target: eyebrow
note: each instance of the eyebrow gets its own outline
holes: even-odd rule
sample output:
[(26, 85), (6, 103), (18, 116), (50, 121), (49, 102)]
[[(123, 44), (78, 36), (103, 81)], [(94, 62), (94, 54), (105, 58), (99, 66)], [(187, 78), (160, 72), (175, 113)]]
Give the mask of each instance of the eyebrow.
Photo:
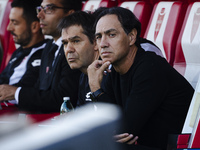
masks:
[(18, 21), (15, 19), (11, 19), (9, 20), (13, 22), (14, 21)]
[(48, 4), (44, 6), (40, 5), (43, 7), (50, 6), (57, 6), (55, 4), (51, 3), (49, 4)]
[[(103, 32), (106, 34), (107, 34), (114, 31), (116, 32), (118, 30), (114, 29), (110, 29)], [(102, 34), (100, 33), (96, 33), (95, 36)]]
[(74, 37), (69, 38), (69, 40), (73, 40), (81, 37), (77, 36), (74, 36)]
[[(70, 37), (69, 40), (70, 41), (81, 37), (77, 36), (73, 36), (75, 37)], [(67, 40), (67, 39), (63, 39), (62, 42), (68, 41)]]
[(14, 23), (19, 23), (19, 21), (15, 19), (10, 19), (10, 22), (13, 22), (11, 23), (16, 22)]

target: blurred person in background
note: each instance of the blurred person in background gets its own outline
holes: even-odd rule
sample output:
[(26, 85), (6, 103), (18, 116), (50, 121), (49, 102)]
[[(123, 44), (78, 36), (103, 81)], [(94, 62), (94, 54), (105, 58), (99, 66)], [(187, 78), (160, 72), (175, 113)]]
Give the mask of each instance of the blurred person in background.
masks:
[(43, 0), (40, 6), (37, 7), (37, 16), (40, 21), (40, 26), (44, 35), (49, 35), (54, 38), (48, 42), (42, 54), (42, 58), (40, 70), (39, 75), (37, 82), (34, 87), (15, 87), (5, 86), (0, 89), (0, 100), (6, 100), (15, 99), (17, 103), (20, 110), (30, 111), (37, 112), (46, 112), (44, 113), (53, 112), (59, 112), (61, 105), (63, 101), (63, 97), (69, 96), (74, 107), (76, 106), (78, 93), (78, 86), (80, 71), (76, 70), (71, 70), (65, 58), (63, 47), (61, 40), (61, 34), (57, 27), (58, 23), (63, 17), (68, 15), (82, 8), (82, 0)]
[(44, 40), (44, 36), (41, 31), (40, 26), (39, 20), (36, 15), (37, 15), (35, 9), (38, 5), (40, 5), (42, 0), (14, 0), (11, 4), (11, 10), (9, 16), (10, 21), (7, 27), (7, 29), (12, 35), (15, 43), (20, 45), (20, 47), (14, 51), (8, 64), (5, 68), (0, 75), (0, 87), (1, 89), (4, 85), (1, 84), (7, 84), (15, 86), (19, 86), (32, 87), (38, 79), (39, 73), (39, 68), (41, 64), (41, 55), (44, 48), (46, 44), (47, 40)]

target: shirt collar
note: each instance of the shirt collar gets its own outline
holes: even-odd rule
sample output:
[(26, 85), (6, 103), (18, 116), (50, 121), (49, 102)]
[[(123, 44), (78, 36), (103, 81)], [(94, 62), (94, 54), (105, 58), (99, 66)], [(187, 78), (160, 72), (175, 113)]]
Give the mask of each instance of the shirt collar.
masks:
[(60, 47), (62, 44), (62, 38), (60, 37), (55, 43), (55, 39), (53, 42), (54, 43)]

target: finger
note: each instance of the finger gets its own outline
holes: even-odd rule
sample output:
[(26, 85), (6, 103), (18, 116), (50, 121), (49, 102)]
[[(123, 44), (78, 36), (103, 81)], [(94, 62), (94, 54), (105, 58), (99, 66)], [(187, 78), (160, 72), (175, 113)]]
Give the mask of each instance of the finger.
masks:
[(1, 94), (0, 99), (0, 101), (4, 101), (4, 98)]
[(111, 72), (111, 70), (110, 69), (106, 69), (106, 71), (104, 71), (104, 75), (108, 75), (106, 74)]
[(132, 139), (133, 137), (133, 135), (131, 133), (130, 135), (126, 137), (116, 141), (117, 142), (121, 143), (125, 143)]
[(128, 142), (126, 143), (130, 145), (135, 143), (138, 139), (138, 136), (135, 137), (135, 138)]
[(108, 61), (103, 64), (101, 64), (103, 65), (99, 68), (101, 72), (108, 70), (108, 68), (110, 64), (110, 62)]
[(102, 66), (103, 62), (100, 60), (98, 60), (95, 65), (95, 68), (100, 68)]
[(95, 60), (90, 66), (96, 68), (100, 68), (98, 67), (102, 66), (103, 63), (102, 60)]
[(88, 66), (87, 70), (88, 72), (92, 71), (93, 73), (94, 70), (98, 70), (101, 66), (103, 62), (100, 60), (95, 60), (93, 63)]
[(124, 138), (130, 135), (128, 133), (124, 133), (122, 134), (118, 134), (114, 136), (115, 139), (119, 139)]

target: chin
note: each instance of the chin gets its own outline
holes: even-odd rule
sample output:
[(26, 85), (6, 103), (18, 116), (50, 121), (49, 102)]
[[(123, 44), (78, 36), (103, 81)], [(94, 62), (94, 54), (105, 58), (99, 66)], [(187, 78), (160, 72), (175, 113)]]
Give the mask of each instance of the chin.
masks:
[(72, 70), (77, 69), (79, 69), (79, 67), (72, 65), (70, 65), (70, 67)]
[(112, 64), (112, 59), (108, 58), (102, 58), (103, 62), (105, 62), (110, 61)]

